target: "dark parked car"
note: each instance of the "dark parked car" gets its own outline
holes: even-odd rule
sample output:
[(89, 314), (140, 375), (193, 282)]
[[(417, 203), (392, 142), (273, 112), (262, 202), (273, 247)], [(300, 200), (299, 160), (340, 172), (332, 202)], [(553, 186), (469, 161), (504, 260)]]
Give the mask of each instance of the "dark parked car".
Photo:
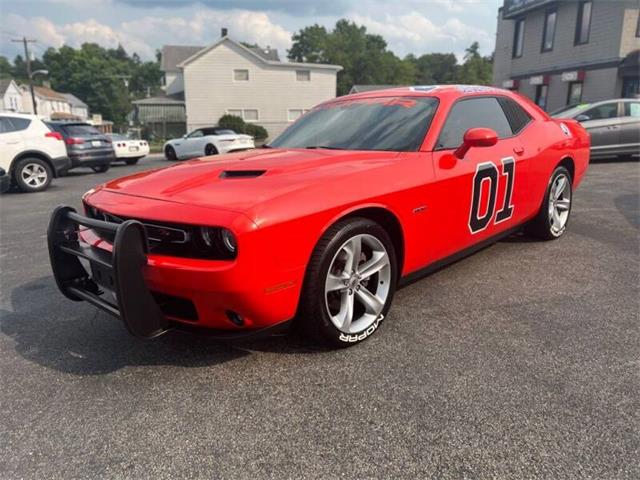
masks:
[(583, 104), (557, 112), (553, 116), (557, 118), (571, 118), (579, 121), (582, 125), (591, 135), (591, 159), (610, 157), (636, 155), (640, 154), (640, 99), (617, 99), (588, 104)]
[(110, 139), (88, 123), (78, 122), (48, 122), (48, 125), (54, 130), (62, 134), (66, 145), (68, 155), (71, 160), (71, 168), (84, 167), (90, 167), (96, 172), (105, 172), (109, 169), (111, 162), (116, 159), (112, 143)]

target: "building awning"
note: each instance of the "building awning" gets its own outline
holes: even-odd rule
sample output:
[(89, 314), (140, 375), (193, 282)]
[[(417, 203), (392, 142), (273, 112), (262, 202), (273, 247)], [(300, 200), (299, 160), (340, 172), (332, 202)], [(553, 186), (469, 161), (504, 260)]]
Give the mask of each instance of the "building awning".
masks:
[(622, 77), (636, 77), (640, 76), (640, 50), (636, 50), (628, 54), (623, 60), (620, 64), (619, 69), (619, 75)]

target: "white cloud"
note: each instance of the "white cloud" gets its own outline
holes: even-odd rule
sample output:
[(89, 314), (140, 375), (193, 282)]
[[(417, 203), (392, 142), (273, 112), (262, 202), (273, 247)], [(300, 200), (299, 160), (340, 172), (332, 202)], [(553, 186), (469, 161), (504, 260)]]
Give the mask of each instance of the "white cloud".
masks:
[(478, 41), (483, 51), (491, 51), (493, 39), (489, 33), (484, 30), (467, 25), (457, 18), (453, 17), (441, 24), (436, 24), (416, 10), (398, 15), (386, 14), (383, 19), (375, 19), (371, 17), (357, 14), (349, 15), (349, 18), (358, 23), (366, 26), (368, 31), (382, 35), (388, 43), (395, 50), (406, 53), (411, 52), (418, 54), (430, 51), (452, 52), (461, 57), (465, 49), (474, 41)]
[[(231, 36), (238, 40), (279, 48), (284, 57), (285, 51), (291, 44), (291, 32), (272, 22), (266, 13), (253, 12), (241, 10), (221, 11), (204, 8), (188, 16), (145, 16), (138, 19), (123, 22), (111, 27), (92, 18), (83, 21), (61, 24), (56, 24), (44, 17), (34, 17), (28, 18), (14, 14), (7, 15), (6, 21), (15, 31), (27, 31), (42, 44), (58, 48), (65, 44), (76, 47), (86, 42), (93, 42), (112, 49), (121, 44), (128, 53), (136, 53), (145, 59), (153, 59), (156, 50), (164, 44), (210, 44), (218, 38), (222, 27), (227, 27)], [(57, 0), (61, 2), (73, 2), (81, 0)]]

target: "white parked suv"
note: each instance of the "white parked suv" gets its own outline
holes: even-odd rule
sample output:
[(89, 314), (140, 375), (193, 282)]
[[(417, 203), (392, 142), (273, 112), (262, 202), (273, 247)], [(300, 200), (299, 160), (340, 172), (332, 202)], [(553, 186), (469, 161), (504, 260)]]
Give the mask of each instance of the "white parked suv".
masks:
[(41, 119), (34, 115), (5, 112), (0, 112), (0, 169), (4, 170), (9, 178), (11, 183), (24, 192), (35, 192), (45, 190), (51, 182), (52, 178), (65, 174), (71, 165), (63, 138), (60, 133), (52, 131)]

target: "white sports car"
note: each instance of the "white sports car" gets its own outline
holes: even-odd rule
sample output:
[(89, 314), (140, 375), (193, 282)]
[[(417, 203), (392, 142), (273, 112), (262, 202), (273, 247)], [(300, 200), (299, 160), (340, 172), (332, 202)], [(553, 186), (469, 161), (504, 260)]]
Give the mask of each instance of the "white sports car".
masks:
[(108, 134), (107, 136), (111, 139), (113, 148), (114, 149), (117, 160), (125, 161), (126, 165), (132, 165), (137, 163), (139, 159), (149, 154), (150, 150), (148, 142), (142, 140), (132, 139), (120, 134)]
[(254, 139), (250, 135), (238, 134), (232, 130), (219, 127), (209, 127), (197, 129), (179, 139), (173, 139), (166, 142), (163, 148), (166, 160), (176, 160), (227, 153), (233, 151), (246, 150), (255, 148)]

